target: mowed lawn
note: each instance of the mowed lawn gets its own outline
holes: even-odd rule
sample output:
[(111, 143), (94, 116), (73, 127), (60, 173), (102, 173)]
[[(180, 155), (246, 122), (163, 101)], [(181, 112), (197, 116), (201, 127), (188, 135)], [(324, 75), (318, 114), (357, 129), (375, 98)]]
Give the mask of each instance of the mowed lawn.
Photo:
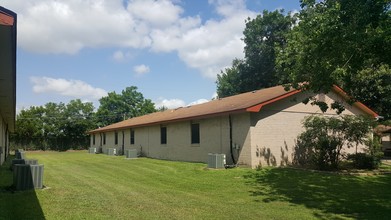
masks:
[(0, 219), (391, 219), (391, 175), (363, 176), (352, 176), (313, 172), (286, 168), (272, 168), (257, 170), (241, 168), (225, 170), (207, 170), (205, 164), (167, 161), (144, 158), (128, 160), (121, 156), (94, 155), (84, 152), (41, 152), (37, 153), (27, 152), (27, 157), (37, 159), (45, 165), (44, 178), (45, 189), (20, 192), (12, 192), (6, 187), (12, 184), (12, 174), (5, 165), (0, 169)]

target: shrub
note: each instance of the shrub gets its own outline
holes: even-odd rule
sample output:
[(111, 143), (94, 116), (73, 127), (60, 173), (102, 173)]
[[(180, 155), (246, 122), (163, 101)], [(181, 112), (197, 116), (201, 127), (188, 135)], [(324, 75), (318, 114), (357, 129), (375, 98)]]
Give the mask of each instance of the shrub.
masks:
[(303, 124), (305, 131), (298, 136), (297, 143), (295, 147), (293, 158), (293, 164), (304, 166), (310, 166), (322, 170), (330, 170), (337, 169), (342, 158), (341, 152), (343, 147), (357, 147), (359, 144), (363, 144), (371, 128), (371, 121), (373, 120), (364, 117), (356, 116), (328, 117), (311, 116), (304, 120)]
[(352, 160), (354, 168), (361, 169), (375, 169), (379, 167), (380, 163), (381, 154), (377, 153), (372, 155), (371, 154), (361, 153), (355, 153), (357, 154), (352, 154), (348, 155), (347, 159), (350, 160)]

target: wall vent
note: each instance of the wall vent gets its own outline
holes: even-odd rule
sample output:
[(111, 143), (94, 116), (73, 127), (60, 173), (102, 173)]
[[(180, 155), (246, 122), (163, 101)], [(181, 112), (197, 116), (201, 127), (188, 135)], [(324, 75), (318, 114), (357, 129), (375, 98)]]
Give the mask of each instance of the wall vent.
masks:
[(92, 154), (93, 154), (97, 153), (97, 149), (92, 147), (89, 148), (89, 153)]
[(135, 149), (127, 149), (126, 148), (125, 153), (126, 158), (137, 158), (137, 150)]
[(43, 188), (43, 179), (44, 165), (38, 165), (20, 164), (16, 164), (14, 165), (13, 178), (13, 185), (16, 191), (17, 190), (22, 190), (39, 189)]
[(219, 169), (225, 168), (226, 161), (226, 157), (225, 154), (219, 154), (209, 153), (208, 156), (208, 168)]

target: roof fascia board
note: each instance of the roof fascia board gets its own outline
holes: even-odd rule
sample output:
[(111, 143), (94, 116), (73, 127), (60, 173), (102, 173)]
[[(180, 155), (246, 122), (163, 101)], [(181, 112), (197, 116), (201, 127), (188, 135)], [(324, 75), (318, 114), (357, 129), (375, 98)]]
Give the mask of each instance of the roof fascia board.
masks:
[(245, 110), (248, 112), (259, 112), (263, 106), (270, 104), (271, 104), (278, 101), (286, 98), (301, 92), (301, 90), (294, 90), (285, 94), (269, 100), (258, 104), (254, 106), (250, 107)]
[[(358, 102), (354, 102), (352, 105), (358, 108), (369, 115), (370, 115), (375, 118), (379, 116), (377, 113), (372, 110), (362, 103), (357, 101)], [(341, 88), (335, 85), (333, 85), (333, 91), (334, 91), (341, 96), (346, 100), (348, 100), (352, 98)]]
[(14, 17), (3, 11), (4, 8), (1, 8), (0, 6), (0, 25), (11, 26), (15, 25), (14, 24)]
[(238, 109), (240, 110), (222, 112), (218, 113), (202, 115), (198, 116), (181, 118), (161, 121), (142, 124), (136, 125), (125, 126), (121, 127), (104, 129), (104, 128), (97, 129), (87, 132), (87, 134), (91, 134), (105, 132), (109, 132), (119, 130), (123, 130), (131, 128), (137, 128), (150, 126), (163, 124), (179, 122), (185, 121), (196, 120), (204, 119), (209, 118), (216, 116), (226, 116), (232, 114), (234, 114), (243, 113), (247, 111), (244, 109)]

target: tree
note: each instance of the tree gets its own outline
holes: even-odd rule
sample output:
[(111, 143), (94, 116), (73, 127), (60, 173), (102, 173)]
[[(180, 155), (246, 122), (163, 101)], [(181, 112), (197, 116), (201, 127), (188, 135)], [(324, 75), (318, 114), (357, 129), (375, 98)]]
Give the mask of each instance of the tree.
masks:
[(356, 86), (351, 88), (352, 94), (355, 94), (355, 98), (366, 104), (379, 113), (387, 119), (391, 119), (391, 70), (388, 65), (382, 65), (377, 68), (367, 68), (362, 70), (357, 73), (357, 77), (352, 79), (352, 84)]
[(217, 75), (217, 82), (216, 80), (217, 87), (217, 91), (218, 97), (222, 98), (224, 97), (231, 96), (236, 94), (240, 94), (242, 90), (240, 84), (240, 72), (245, 70), (244, 69), (243, 65), (245, 65), (245, 64), (244, 60), (238, 59), (234, 59), (232, 62), (232, 67), (225, 68), (225, 72), (221, 71), (221, 74)]
[(126, 119), (143, 115), (150, 113), (157, 111), (156, 110), (152, 101), (148, 99), (144, 99), (142, 93), (138, 92), (136, 86), (131, 86), (124, 89), (120, 95), (115, 92), (108, 93), (108, 96), (103, 97), (99, 100), (100, 104), (96, 114), (96, 119), (98, 126), (106, 126), (110, 124), (118, 122)]
[(78, 99), (76, 100), (72, 100), (66, 105), (63, 103), (56, 103), (50, 102), (42, 106), (37, 107), (33, 106), (28, 109), (22, 110), (17, 116), (15, 132), (11, 136), (11, 140), (14, 145), (25, 148), (45, 150), (47, 149), (56, 150), (67, 150), (71, 148), (75, 149), (87, 147), (89, 138), (86, 132), (94, 127), (93, 115), (94, 108), (92, 103), (83, 103)]
[(280, 84), (280, 79), (277, 74), (275, 67), (276, 47), (282, 48), (286, 45), (286, 40), (285, 36), (290, 30), (295, 21), (295, 17), (290, 14), (284, 15), (284, 10), (270, 12), (265, 10), (262, 15), (258, 15), (255, 19), (250, 19), (246, 20), (246, 26), (244, 32), (244, 42), (246, 46), (244, 47), (245, 56), (244, 60), (236, 59), (232, 62), (232, 67), (226, 69), (219, 75), (216, 83), (218, 96), (222, 97), (274, 86)]
[(79, 99), (75, 99), (77, 100), (72, 100), (67, 104), (65, 109), (63, 115), (64, 120), (61, 126), (63, 130), (63, 135), (62, 133), (63, 141), (63, 148), (67, 149), (72, 147), (73, 148), (77, 148), (81, 145), (88, 146), (89, 140), (89, 135), (85, 133), (91, 129), (95, 128), (94, 113), (94, 108), (93, 103), (89, 102), (84, 103)]
[[(341, 86), (349, 94), (358, 99), (363, 98), (365, 104), (377, 110), (382, 114), (389, 115), (388, 111), (391, 98), (391, 92), (389, 82), (382, 80), (390, 78), (391, 72), (388, 67), (391, 63), (391, 22), (390, 1), (384, 0), (326, 0), (322, 1), (308, 0), (302, 0), (302, 9), (298, 16), (300, 22), (287, 35), (287, 44), (279, 48), (276, 61), (277, 68), (282, 77), (282, 81), (290, 82), (290, 86), (314, 92), (328, 92), (334, 84)], [(379, 97), (371, 97), (366, 94), (370, 89), (372, 93), (382, 95), (383, 102), (379, 102)], [(370, 77), (372, 85), (363, 83)], [(361, 88), (357, 85), (366, 86)]]
[(58, 103), (49, 102), (43, 106), (44, 112), (41, 118), (37, 119), (43, 124), (42, 131), (42, 137), (43, 139), (41, 143), (41, 148), (46, 149), (58, 150), (59, 148), (63, 148), (61, 143), (59, 142), (59, 138), (63, 136), (64, 130), (62, 125), (66, 119), (63, 116), (66, 107), (64, 103), (61, 102), (57, 104)]
[(43, 140), (43, 123), (40, 119), (44, 114), (44, 108), (41, 106), (37, 107), (33, 106), (28, 109), (21, 110), (21, 112), (17, 115), (15, 132), (11, 134), (10, 138), (12, 143), (18, 146), (38, 146)]

